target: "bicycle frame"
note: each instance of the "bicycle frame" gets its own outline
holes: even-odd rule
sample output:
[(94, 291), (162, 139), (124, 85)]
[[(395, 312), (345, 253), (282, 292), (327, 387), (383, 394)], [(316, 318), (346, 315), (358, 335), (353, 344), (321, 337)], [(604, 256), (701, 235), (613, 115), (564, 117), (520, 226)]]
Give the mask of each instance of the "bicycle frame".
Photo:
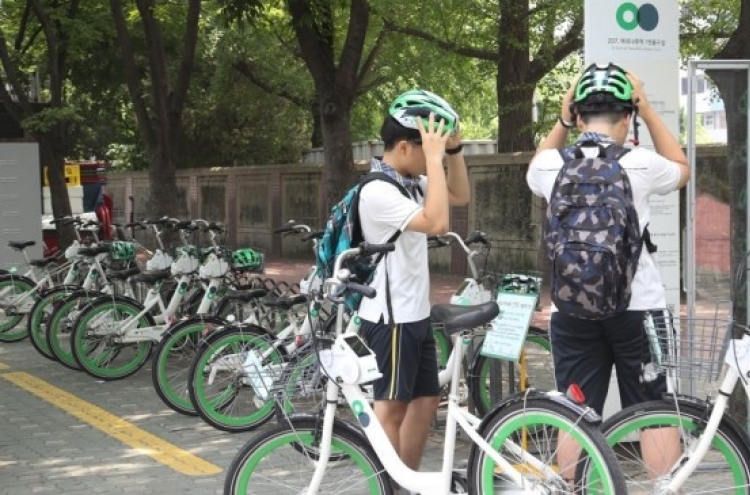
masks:
[[(166, 307), (159, 292), (160, 283), (150, 288), (143, 304), (144, 308), (136, 315), (131, 317), (120, 323), (114, 331), (107, 331), (107, 333), (116, 333), (121, 335), (121, 343), (132, 343), (146, 341), (151, 341), (158, 342), (171, 317), (174, 316), (181, 303), (184, 298), (185, 291), (179, 288), (189, 286), (190, 277), (186, 275), (182, 275), (178, 282), (177, 288)], [(160, 312), (154, 318), (156, 325), (151, 327), (136, 328), (134, 325), (154, 308), (158, 306)]]
[[(741, 376), (747, 376), (750, 371), (750, 337), (746, 334), (740, 339), (732, 339), (725, 355), (725, 362), (728, 366), (727, 372), (722, 381), (711, 413), (704, 429), (697, 442), (692, 445), (685, 444), (690, 452), (684, 452), (671, 471), (672, 479), (665, 488), (665, 493), (677, 492), (682, 485), (690, 476), (702, 460), (709, 448), (728, 406), (729, 398)], [(742, 383), (746, 393), (750, 395), (750, 380), (743, 379)]]
[[(357, 418), (367, 438), (390, 476), (404, 488), (421, 493), (449, 494), (454, 460), (455, 442), (458, 425), (464, 430), (474, 443), (496, 462), (517, 486), (525, 486), (524, 479), (517, 469), (495, 451), (477, 432), (481, 419), (461, 409), (458, 405), (458, 386), (461, 371), (459, 366), (454, 366), (451, 372), (451, 383), (446, 423), (442, 471), (432, 472), (418, 472), (411, 469), (402, 462), (374, 413), (359, 384), (342, 384), (333, 379), (328, 379), (320, 452), (315, 473), (307, 491), (308, 495), (317, 494), (326, 469), (331, 451), (331, 441), (339, 389), (343, 394), (347, 403)], [(531, 456), (524, 455), (523, 448), (515, 446), (517, 450), (533, 468), (552, 474), (552, 469)], [(337, 336), (342, 337), (343, 316), (340, 311), (337, 317)], [(459, 345), (454, 348), (456, 363), (461, 361), (464, 347)], [(540, 493), (535, 489), (526, 487), (523, 493)]]

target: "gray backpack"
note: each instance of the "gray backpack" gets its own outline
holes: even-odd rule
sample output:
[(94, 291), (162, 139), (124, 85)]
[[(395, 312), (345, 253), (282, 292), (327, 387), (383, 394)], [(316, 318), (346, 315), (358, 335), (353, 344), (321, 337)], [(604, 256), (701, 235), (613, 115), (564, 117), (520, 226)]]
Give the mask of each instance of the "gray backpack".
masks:
[[(550, 198), (544, 232), (545, 246), (552, 265), (551, 289), (553, 302), (562, 313), (578, 318), (596, 320), (607, 318), (627, 310), (631, 296), (631, 284), (637, 268), (644, 240), (640, 233), (638, 216), (634, 204), (630, 180), (618, 161), (630, 150), (613, 144), (607, 146), (591, 141), (580, 143), (560, 151), (565, 162), (557, 178)], [(599, 148), (596, 157), (587, 158), (581, 148)]]

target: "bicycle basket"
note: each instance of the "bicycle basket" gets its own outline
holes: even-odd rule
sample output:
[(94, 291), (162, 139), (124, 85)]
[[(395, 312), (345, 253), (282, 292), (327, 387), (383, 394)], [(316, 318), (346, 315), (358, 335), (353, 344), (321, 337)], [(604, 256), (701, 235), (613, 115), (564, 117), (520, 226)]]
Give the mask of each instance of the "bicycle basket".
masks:
[(717, 381), (722, 373), (724, 359), (733, 330), (733, 323), (729, 317), (720, 317), (717, 312), (712, 316), (690, 318), (671, 315), (666, 311), (661, 314), (647, 314), (645, 322), (645, 330), (648, 337), (652, 365), (655, 372), (665, 372), (669, 375), (708, 383)]

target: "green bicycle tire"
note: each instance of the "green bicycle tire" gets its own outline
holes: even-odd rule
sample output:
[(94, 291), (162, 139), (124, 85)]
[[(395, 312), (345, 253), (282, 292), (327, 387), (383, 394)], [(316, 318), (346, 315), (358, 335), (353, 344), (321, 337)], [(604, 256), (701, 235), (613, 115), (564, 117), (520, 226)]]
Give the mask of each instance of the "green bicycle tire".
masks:
[[(647, 402), (626, 408), (614, 414), (603, 423), (601, 429), (617, 456), (630, 493), (642, 492), (655, 493), (653, 482), (647, 475), (648, 471), (641, 457), (639, 432), (661, 428), (678, 428), (682, 445), (696, 442), (708, 419), (711, 406), (705, 403), (697, 403), (696, 399), (680, 400), (677, 405), (672, 398), (666, 400)], [(680, 488), (684, 493), (739, 494), (747, 494), (750, 487), (750, 445), (742, 427), (726, 415), (721, 421), (707, 453), (697, 468)]]
[[(274, 401), (271, 395), (264, 400), (256, 395), (251, 386), (242, 383), (246, 372), (242, 366), (248, 350), (256, 349), (262, 351), (269, 349), (271, 338), (263, 328), (252, 325), (235, 325), (226, 328), (212, 335), (202, 343), (191, 365), (189, 380), (189, 389), (190, 399), (195, 409), (204, 421), (217, 429), (234, 433), (254, 430), (272, 418), (274, 414)], [(229, 362), (226, 370), (211, 376), (213, 368), (212, 364), (223, 357)], [(283, 358), (277, 351), (273, 351), (268, 358), (273, 364), (280, 364)]]
[(198, 414), (190, 400), (188, 388), (188, 380), (191, 364), (197, 353), (201, 341), (216, 328), (226, 323), (223, 319), (213, 316), (196, 316), (179, 322), (168, 329), (163, 336), (154, 353), (152, 368), (152, 382), (159, 397), (166, 405), (175, 411), (185, 415), (194, 416)]
[[(533, 397), (508, 403), (492, 412), (480, 433), (494, 451), (498, 453), (513, 466), (517, 467), (529, 486), (545, 487), (550, 493), (597, 493), (603, 495), (621, 495), (626, 493), (624, 476), (620, 472), (616, 458), (596, 424), (589, 423), (576, 411), (549, 398)], [(492, 458), (473, 443), (470, 454), (468, 468), (469, 493), (495, 493), (499, 489), (519, 489), (499, 469)], [(575, 484), (571, 487), (556, 464), (561, 431), (574, 441), (581, 454), (578, 458)], [(522, 447), (523, 456), (532, 456), (541, 466), (550, 467), (552, 475), (543, 472), (526, 457), (522, 457), (512, 449), (513, 445)]]
[[(104, 296), (90, 304), (83, 310), (74, 324), (71, 339), (72, 352), (76, 361), (81, 368), (93, 377), (105, 380), (118, 380), (136, 373), (147, 361), (153, 346), (153, 341), (143, 341), (131, 343), (120, 343), (113, 334), (99, 335), (94, 330), (99, 326), (109, 324), (108, 318), (113, 317), (117, 324), (124, 320), (135, 317), (144, 309), (141, 304), (118, 296)], [(152, 327), (155, 323), (148, 313), (139, 318), (135, 328)]]
[[(305, 488), (309, 484), (316, 465), (315, 446), (318, 442), (319, 434), (317, 429), (322, 422), (317, 422), (315, 417), (291, 417), (288, 422), (257, 434), (237, 453), (225, 476), (224, 495), (246, 495), (252, 493), (303, 493)], [(330, 460), (329, 468), (321, 483), (320, 493), (370, 495), (389, 495), (393, 493), (391, 482), (380, 461), (365, 438), (353, 432), (339, 421), (334, 421), (331, 443), (331, 453), (335, 460)]]
[[(11, 343), (20, 342), (29, 336), (27, 325), (19, 325), (27, 315), (25, 314), (17, 314), (6, 317), (4, 310), (0, 322), (0, 342), (7, 343)], [(0, 292), (4, 297), (23, 295), (33, 290), (34, 286), (29, 279), (24, 278), (11, 275), (0, 276)], [(36, 300), (39, 296), (33, 293), (32, 297)]]

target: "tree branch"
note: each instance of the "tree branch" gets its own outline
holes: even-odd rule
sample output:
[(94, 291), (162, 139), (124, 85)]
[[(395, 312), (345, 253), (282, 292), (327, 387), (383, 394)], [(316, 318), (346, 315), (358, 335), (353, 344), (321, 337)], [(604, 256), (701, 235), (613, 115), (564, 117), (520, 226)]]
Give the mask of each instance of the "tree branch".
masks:
[(305, 110), (311, 106), (311, 101), (293, 94), (283, 89), (272, 87), (268, 82), (259, 76), (254, 65), (248, 61), (238, 61), (233, 64), (233, 68), (261, 89), (267, 93), (287, 100)]
[(168, 96), (172, 90), (167, 66), (165, 49), (160, 25), (153, 15), (155, 4), (154, 0), (136, 0), (136, 4), (139, 11), (146, 39), (148, 51), (150, 85), (154, 113), (153, 117), (166, 126), (167, 123)]
[(174, 92), (170, 99), (170, 110), (175, 117), (180, 116), (183, 109), (194, 65), (198, 34), (201, 8), (201, 0), (190, 0), (186, 21), (186, 29), (184, 37), (184, 43), (182, 59), (180, 64), (180, 68)]
[(364, 50), (365, 39), (368, 27), (370, 14), (367, 0), (351, 0), (351, 5), (349, 17), (349, 23), (346, 37), (338, 67), (337, 79), (339, 89), (346, 91), (350, 100), (353, 98), (358, 80), (358, 72), (360, 68), (361, 57)]
[(14, 49), (19, 53), (23, 44), (22, 42), (26, 32), (30, 18), (30, 7), (29, 3), (26, 3), (18, 29), (14, 45)]
[(383, 46), (387, 31), (384, 27), (378, 34), (364, 62), (359, 70), (359, 75), (358, 73), (355, 86), (356, 88), (356, 94), (362, 94), (361, 89), (367, 77), (372, 71), (376, 59)]
[(62, 77), (60, 65), (60, 41), (57, 35), (57, 31), (52, 20), (47, 12), (43, 9), (38, 0), (28, 0), (42, 27), (47, 41), (47, 57), (49, 65), (51, 92), (51, 104), (54, 108), (62, 106)]
[(145, 94), (139, 75), (138, 67), (135, 61), (133, 43), (122, 12), (121, 0), (110, 0), (110, 6), (120, 46), (120, 50), (125, 70), (126, 81), (133, 105), (136, 116), (144, 141), (148, 143), (153, 141), (153, 130), (149, 119), (147, 106), (144, 98)]
[[(0, 61), (5, 72), (10, 86), (18, 101), (18, 104), (25, 115), (30, 115), (32, 110), (28, 100), (28, 96), (21, 81), (17, 68), (11, 59), (4, 34), (0, 25)], [(5, 84), (2, 89), (5, 90)]]
[[(330, 85), (329, 77), (336, 72), (336, 68), (331, 49), (324, 41), (325, 37), (320, 29), (319, 22), (310, 8), (309, 2), (302, 0), (288, 0), (288, 6), (292, 19), (292, 25), (297, 37), (303, 59), (315, 81), (316, 87), (322, 88)], [(330, 17), (330, 9), (327, 13)], [(328, 25), (331, 19), (327, 19)]]
[(385, 28), (390, 31), (397, 32), (412, 37), (422, 39), (431, 43), (446, 51), (464, 56), (489, 61), (496, 62), (498, 58), (497, 52), (479, 49), (471, 47), (463, 47), (451, 42), (447, 42), (433, 35), (415, 28), (400, 26), (388, 19), (384, 19)]
[(583, 18), (580, 16), (575, 19), (573, 24), (561, 39), (556, 42), (546, 46), (541, 47), (530, 64), (529, 75), (531, 80), (537, 82), (540, 80), (572, 52), (583, 47), (583, 40), (582, 36), (583, 26)]

